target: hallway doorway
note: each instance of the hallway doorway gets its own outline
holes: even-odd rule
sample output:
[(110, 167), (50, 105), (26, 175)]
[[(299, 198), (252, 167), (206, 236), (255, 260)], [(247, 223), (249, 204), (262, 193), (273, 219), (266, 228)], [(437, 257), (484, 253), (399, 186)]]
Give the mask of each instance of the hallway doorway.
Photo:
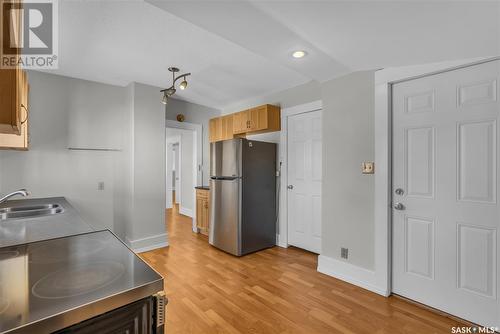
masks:
[[(195, 221), (196, 217), (195, 200), (195, 187), (201, 183), (201, 163), (202, 159), (201, 154), (201, 126), (195, 124), (167, 121), (166, 128), (166, 197), (165, 209), (176, 209), (179, 214), (191, 218), (193, 231), (196, 231)], [(167, 216), (167, 224), (170, 223)]]

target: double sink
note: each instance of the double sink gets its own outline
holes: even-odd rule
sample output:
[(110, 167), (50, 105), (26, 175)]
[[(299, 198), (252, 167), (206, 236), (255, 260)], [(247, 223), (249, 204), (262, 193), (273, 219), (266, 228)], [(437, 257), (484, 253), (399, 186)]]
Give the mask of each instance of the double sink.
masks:
[(63, 207), (58, 204), (43, 204), (39, 205), (21, 206), (16, 206), (0, 208), (0, 221), (8, 219), (23, 218), (29, 218), (41, 216), (53, 215), (61, 213), (64, 211)]

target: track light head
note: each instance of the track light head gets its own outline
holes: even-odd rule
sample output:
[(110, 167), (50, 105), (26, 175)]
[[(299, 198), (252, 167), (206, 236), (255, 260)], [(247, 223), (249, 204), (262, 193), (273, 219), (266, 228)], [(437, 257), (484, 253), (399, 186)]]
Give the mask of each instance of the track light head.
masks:
[(180, 84), (179, 88), (182, 90), (186, 89), (188, 85), (188, 82), (185, 80), (183, 80)]

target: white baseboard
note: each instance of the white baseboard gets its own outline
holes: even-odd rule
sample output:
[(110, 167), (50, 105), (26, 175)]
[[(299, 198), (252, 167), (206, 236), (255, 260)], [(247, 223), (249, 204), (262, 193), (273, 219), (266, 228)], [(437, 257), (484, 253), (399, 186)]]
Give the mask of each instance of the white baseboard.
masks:
[(190, 209), (183, 207), (179, 207), (179, 213), (181, 214), (192, 218), (193, 217), (193, 213), (192, 209)]
[(155, 235), (149, 237), (133, 240), (131, 240), (126, 237), (126, 242), (129, 246), (135, 253), (139, 253), (148, 251), (152, 250), (169, 246), (166, 232), (161, 234)]
[(388, 296), (389, 294), (386, 288), (380, 287), (376, 285), (376, 279), (375, 272), (352, 264), (329, 257), (323, 255), (319, 255), (318, 260), (318, 266), (317, 271), (322, 273), (339, 279), (363, 288), (384, 296)]
[(288, 244), (283, 240), (281, 240), (285, 238), (280, 238), (280, 236), (278, 233), (276, 236), (276, 245), (283, 248), (288, 248)]

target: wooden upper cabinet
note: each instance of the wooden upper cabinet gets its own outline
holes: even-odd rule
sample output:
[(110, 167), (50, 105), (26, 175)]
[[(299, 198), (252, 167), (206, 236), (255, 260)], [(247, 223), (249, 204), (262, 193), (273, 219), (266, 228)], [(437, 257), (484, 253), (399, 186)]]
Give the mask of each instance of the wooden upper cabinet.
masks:
[[(0, 149), (15, 149), (26, 150), (28, 147), (28, 92), (29, 88), (27, 74), (19, 65), (18, 67), (10, 69), (0, 69)], [(20, 45), (22, 24), (22, 10), (2, 10), (2, 20), (9, 28), (10, 39), (2, 39), (2, 46), (5, 50), (11, 48), (11, 44)], [(10, 51), (18, 54), (19, 48)], [(15, 4), (22, 7), (22, 1)]]
[(21, 100), (22, 96), (21, 92), (22, 88), (22, 70), (18, 69), (0, 69), (0, 133), (9, 134), (14, 134), (19, 135), (21, 130)]
[(268, 116), (267, 105), (257, 107), (249, 110), (249, 130), (253, 132), (253, 131), (257, 131), (266, 130), (268, 127)]
[(5, 149), (11, 149), (28, 150), (28, 109), (29, 111), (28, 95), (29, 89), (27, 73), (19, 68), (17, 69), (4, 69), (0, 70), (0, 148)]
[(229, 115), (221, 117), (221, 140), (226, 140), (234, 138), (233, 125), (233, 115)]
[[(16, 47), (21, 45), (22, 33), (23, 11), (23, 1), (21, 0), (16, 2), (0, 1), (2, 6), (7, 6), (0, 10), (3, 16), (1, 21), (4, 29), (8, 27), (9, 38), (2, 38), (2, 44), (3, 50), (9, 50), (8, 53), (14, 55), (14, 54), (19, 55), (20, 48)], [(18, 10), (8, 10), (8, 9), (16, 8)]]
[[(235, 119), (233, 129), (235, 134), (240, 133), (258, 133), (280, 131), (280, 107), (267, 104), (234, 114)], [(237, 117), (239, 121), (235, 121)]]
[(230, 139), (234, 138), (233, 131), (233, 114), (224, 116), (212, 119), (209, 122), (209, 142), (213, 142)]
[(281, 127), (280, 112), (280, 107), (266, 104), (261, 106), (238, 112), (228, 115), (212, 119), (209, 122), (209, 136), (210, 142), (214, 142), (224, 140), (231, 139), (235, 137), (241, 137), (247, 134), (251, 134), (269, 132), (280, 131)]
[(244, 110), (246, 111), (241, 111), (233, 114), (233, 133), (235, 134), (239, 134), (246, 133), (248, 130), (248, 121), (249, 119), (248, 114), (248, 110)]
[(218, 137), (218, 133), (217, 131), (219, 120), (219, 118), (214, 118), (209, 120), (209, 140), (210, 142), (214, 142), (217, 141)]
[[(0, 134), (8, 134), (21, 135), (21, 124), (23, 111), (21, 105), (24, 98), (24, 82), (26, 74), (19, 66), (11, 69), (0, 69)], [(12, 49), (11, 45), (20, 45), (21, 34), (22, 10), (2, 10), (2, 21), (9, 29), (9, 38), (2, 39), (2, 46), (4, 50), (10, 49), (10, 52), (16, 52), (20, 49)], [(22, 2), (18, 2), (15, 6), (22, 6)]]

